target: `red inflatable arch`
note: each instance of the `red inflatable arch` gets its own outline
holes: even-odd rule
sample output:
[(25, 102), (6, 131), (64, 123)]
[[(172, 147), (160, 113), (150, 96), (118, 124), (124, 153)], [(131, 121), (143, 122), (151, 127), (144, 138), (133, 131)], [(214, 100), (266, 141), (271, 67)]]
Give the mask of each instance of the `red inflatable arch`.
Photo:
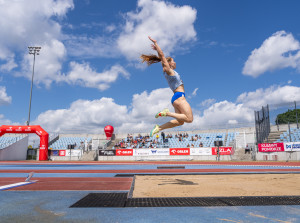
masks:
[(12, 126), (2, 125), (0, 128), (0, 137), (5, 134), (8, 133), (13, 133), (17, 134), (18, 133), (23, 134), (36, 133), (40, 138), (40, 145), (39, 156), (39, 160), (42, 161), (48, 160), (48, 146), (49, 134), (43, 129), (38, 125), (28, 126)]

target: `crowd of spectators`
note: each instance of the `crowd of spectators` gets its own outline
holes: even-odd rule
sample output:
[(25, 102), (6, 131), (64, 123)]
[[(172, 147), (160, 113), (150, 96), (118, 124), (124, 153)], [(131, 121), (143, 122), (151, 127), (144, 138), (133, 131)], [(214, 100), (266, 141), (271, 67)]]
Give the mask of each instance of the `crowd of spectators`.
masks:
[(128, 148), (126, 149), (141, 148), (156, 148), (163, 143), (162, 138), (161, 140), (158, 134), (154, 139), (150, 138), (150, 136), (149, 135), (143, 136), (140, 134), (137, 136), (133, 137), (133, 135), (129, 134), (128, 133), (127, 138), (123, 139), (117, 143), (115, 144), (113, 149), (123, 149)]
[[(128, 148), (126, 149), (141, 148), (156, 148), (160, 147), (164, 144), (167, 144), (169, 139), (173, 138), (178, 139), (179, 142), (187, 142), (187, 147), (189, 147), (193, 148), (194, 146), (194, 142), (201, 139), (201, 136), (197, 135), (192, 135), (189, 139), (189, 137), (188, 133), (181, 133), (175, 134), (173, 137), (173, 134), (166, 134), (163, 132), (161, 132), (161, 137), (159, 137), (158, 133), (154, 138), (150, 138), (150, 136), (149, 135), (143, 136), (140, 134), (139, 135), (134, 137), (132, 134), (127, 134), (127, 138), (123, 139), (114, 145), (113, 149), (123, 149)], [(200, 141), (199, 147), (203, 147), (203, 143), (201, 142)]]

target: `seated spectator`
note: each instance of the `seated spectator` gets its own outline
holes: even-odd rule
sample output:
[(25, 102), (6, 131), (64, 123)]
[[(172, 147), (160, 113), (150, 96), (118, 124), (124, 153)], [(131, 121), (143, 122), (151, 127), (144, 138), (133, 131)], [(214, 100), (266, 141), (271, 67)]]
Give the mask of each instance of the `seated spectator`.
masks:
[(190, 146), (188, 143), (186, 147), (189, 148)]
[(190, 144), (192, 145), (189, 147), (194, 148), (194, 144)]
[(200, 141), (199, 147), (203, 147), (203, 143), (201, 142)]

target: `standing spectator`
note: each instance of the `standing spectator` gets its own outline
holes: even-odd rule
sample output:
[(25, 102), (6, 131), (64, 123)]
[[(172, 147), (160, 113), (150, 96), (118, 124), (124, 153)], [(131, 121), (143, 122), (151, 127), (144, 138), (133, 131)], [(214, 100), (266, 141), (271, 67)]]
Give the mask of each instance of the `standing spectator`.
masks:
[(164, 144), (165, 140), (165, 133), (163, 132), (161, 132), (162, 141)]

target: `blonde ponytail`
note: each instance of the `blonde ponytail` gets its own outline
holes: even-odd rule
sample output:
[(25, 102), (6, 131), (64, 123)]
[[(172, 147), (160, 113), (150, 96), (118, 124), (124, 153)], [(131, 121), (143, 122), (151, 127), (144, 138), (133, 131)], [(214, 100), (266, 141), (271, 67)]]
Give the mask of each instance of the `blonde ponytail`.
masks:
[(157, 55), (150, 54), (152, 55), (145, 55), (143, 54), (139, 57), (142, 59), (142, 63), (145, 62), (146, 62), (149, 67), (151, 64), (157, 63), (162, 61), (161, 60)]

